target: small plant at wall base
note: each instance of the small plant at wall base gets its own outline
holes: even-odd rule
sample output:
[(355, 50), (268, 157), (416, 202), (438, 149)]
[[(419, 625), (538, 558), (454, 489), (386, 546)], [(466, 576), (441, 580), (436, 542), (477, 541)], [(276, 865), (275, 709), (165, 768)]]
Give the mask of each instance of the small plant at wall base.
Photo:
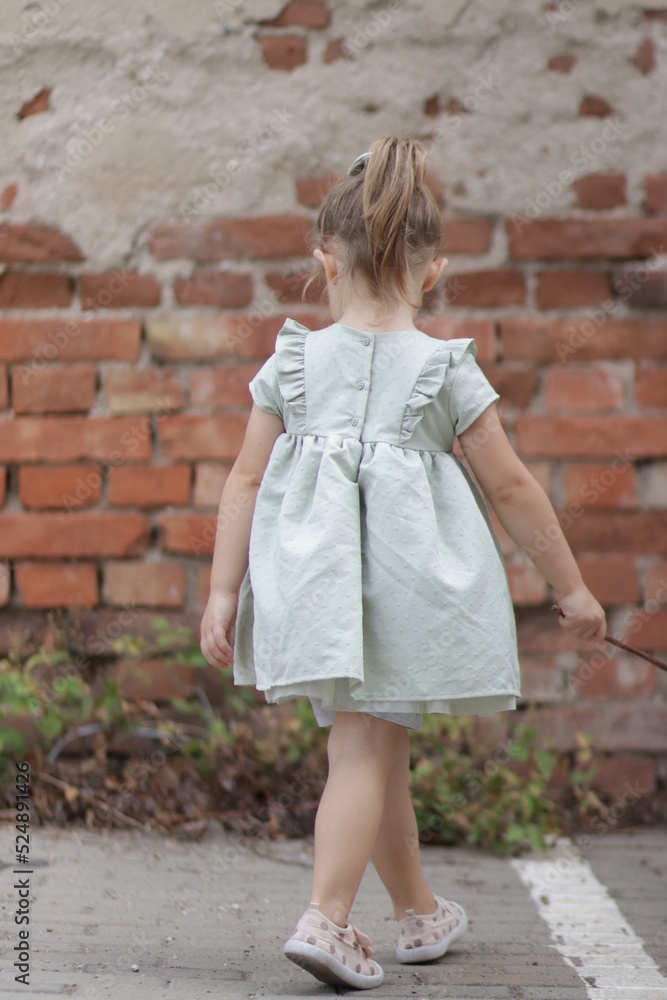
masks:
[[(124, 635), (113, 644), (120, 668), (111, 675), (108, 660), (73, 674), (64, 629), (32, 656), (21, 657), (18, 648), (0, 662), (0, 761), (0, 795), (6, 808), (12, 804), (13, 763), (27, 758), (32, 763), (33, 822), (84, 823), (91, 827), (128, 825), (199, 837), (212, 817), (249, 836), (310, 836), (315, 814), (327, 771), (326, 744), (328, 730), (319, 727), (306, 698), (278, 706), (264, 704), (254, 688), (234, 687), (229, 671), (215, 672), (215, 706), (206, 694), (213, 676), (190, 629), (158, 616), (152, 620), (153, 634), (150, 642)], [(554, 752), (541, 744), (536, 728), (518, 718), (508, 743), (500, 742), (491, 755), (480, 748), (473, 717), (425, 716), (423, 730), (411, 733), (411, 783), (421, 842), (435, 844), (467, 843), (506, 854), (544, 846), (546, 836), (604, 815), (606, 806), (591, 788), (594, 774), (590, 741), (582, 734), (574, 756), (571, 789), (566, 802), (554, 794), (550, 783), (558, 760)], [(194, 669), (196, 682), (166, 704), (123, 696), (125, 678), (142, 675), (140, 660), (158, 656), (166, 672), (185, 667)]]

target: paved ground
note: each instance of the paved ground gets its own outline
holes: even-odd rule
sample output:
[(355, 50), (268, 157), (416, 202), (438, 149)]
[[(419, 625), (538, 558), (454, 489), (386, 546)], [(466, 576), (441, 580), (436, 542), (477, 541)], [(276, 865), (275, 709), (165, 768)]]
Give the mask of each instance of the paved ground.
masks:
[[(330, 997), (343, 992), (319, 983), (283, 957), (281, 948), (309, 899), (311, 851), (306, 841), (267, 844), (271, 857), (260, 856), (252, 846), (229, 837), (216, 825), (200, 843), (185, 843), (138, 831), (98, 833), (44, 828), (32, 831), (30, 888), (30, 985), (15, 983), (13, 964), (19, 928), (13, 921), (19, 898), (14, 876), (14, 827), (0, 825), (1, 997), (54, 997), (173, 1000)], [(393, 954), (394, 926), (385, 892), (371, 867), (366, 874), (351, 919), (370, 935), (385, 976), (384, 984), (367, 995), (379, 998), (443, 998), (453, 1000), (667, 1000), (667, 830), (600, 833), (578, 853), (564, 841), (543, 855), (512, 861), (467, 849), (424, 848), (425, 867), (435, 890), (462, 903), (469, 913), (470, 930), (441, 962), (414, 967), (398, 965)]]

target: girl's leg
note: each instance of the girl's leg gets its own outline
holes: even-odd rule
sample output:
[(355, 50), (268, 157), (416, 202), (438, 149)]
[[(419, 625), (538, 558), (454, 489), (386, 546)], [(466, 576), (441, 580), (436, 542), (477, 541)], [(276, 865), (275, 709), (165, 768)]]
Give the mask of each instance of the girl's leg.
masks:
[(409, 733), (404, 729), (401, 743), (388, 778), (384, 809), (376, 840), (371, 855), (371, 859), (393, 902), (395, 919), (399, 920), (405, 917), (407, 908), (413, 908), (416, 914), (434, 913), (436, 902), (422, 871), (419, 856), (418, 828), (409, 790)]
[(318, 903), (321, 912), (340, 927), (345, 925), (377, 836), (384, 812), (387, 781), (405, 732), (402, 726), (358, 712), (337, 712), (329, 735), (328, 746), (329, 773), (318, 809), (315, 825), (315, 851), (311, 901)]

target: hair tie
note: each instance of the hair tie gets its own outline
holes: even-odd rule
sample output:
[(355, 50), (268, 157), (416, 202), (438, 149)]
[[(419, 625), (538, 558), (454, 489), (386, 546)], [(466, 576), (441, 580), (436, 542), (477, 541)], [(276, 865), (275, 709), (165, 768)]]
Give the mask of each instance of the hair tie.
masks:
[(361, 172), (366, 162), (370, 156), (370, 152), (365, 152), (357, 157), (353, 162), (347, 171), (347, 175), (355, 176)]

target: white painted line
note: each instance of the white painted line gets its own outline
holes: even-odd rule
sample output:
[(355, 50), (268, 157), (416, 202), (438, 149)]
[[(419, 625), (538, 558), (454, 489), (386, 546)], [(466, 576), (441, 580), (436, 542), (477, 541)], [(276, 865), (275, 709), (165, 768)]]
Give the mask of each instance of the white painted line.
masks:
[(614, 900), (569, 839), (563, 838), (558, 840), (549, 860), (512, 859), (510, 863), (529, 890), (540, 916), (550, 929), (555, 948), (583, 980), (589, 1000), (614, 1000), (623, 996), (627, 1000), (667, 1000), (667, 981), (654, 961), (644, 949), (643, 942), (623, 916)]

